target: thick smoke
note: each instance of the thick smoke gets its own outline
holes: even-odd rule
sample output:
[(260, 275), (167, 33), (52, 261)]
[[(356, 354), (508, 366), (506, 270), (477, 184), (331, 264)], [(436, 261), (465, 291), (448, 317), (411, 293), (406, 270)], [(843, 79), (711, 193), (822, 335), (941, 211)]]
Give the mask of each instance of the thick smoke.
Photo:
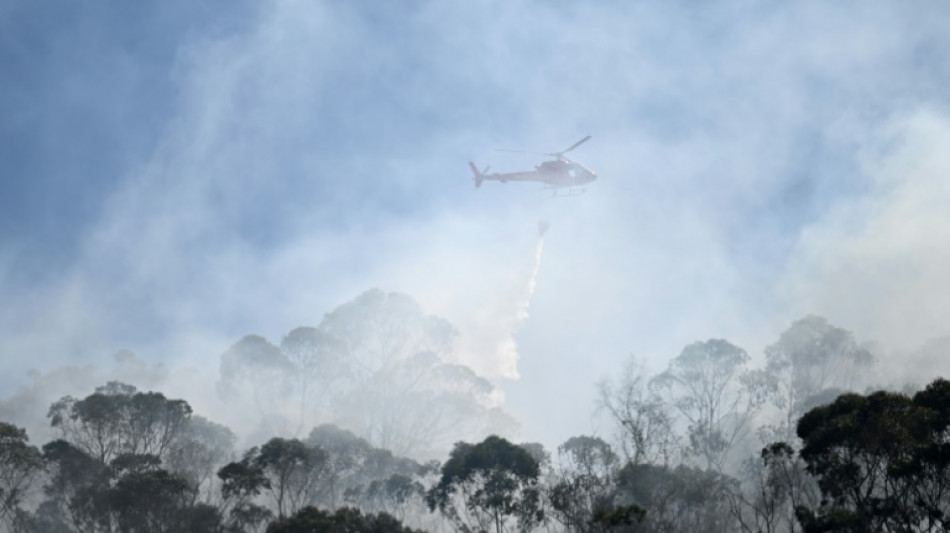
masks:
[[(720, 335), (756, 354), (793, 320), (810, 312), (901, 351), (947, 333), (949, 211), (946, 7), (870, 2), (858, 10), (847, 4), (668, 3), (414, 2), (411, 7), (279, 0), (193, 22), (181, 3), (150, 3), (157, 13), (131, 21), (96, 9), (49, 26), (44, 8), (25, 22), (12, 8), (8, 27), (57, 45), (18, 56), (8, 76), (11, 146), (38, 169), (9, 167), (1, 196), (31, 206), (72, 244), (68, 257), (49, 260), (53, 245), (25, 229), (0, 244), (0, 363), (9, 397), (31, 367), (109, 365), (109, 354), (128, 347), (149, 364), (197, 368), (213, 382), (220, 353), (251, 332), (275, 340), (296, 326), (319, 324), (321, 315), (370, 287), (406, 293), (459, 328), (458, 358), (488, 377), (521, 378), (506, 396), (537, 423), (525, 433), (540, 440), (557, 411), (567, 438), (589, 418), (591, 385), (634, 352), (660, 368), (688, 342)], [(543, 281), (534, 295), (543, 242), (517, 240), (538, 217), (535, 184), (474, 188), (464, 162), (505, 163), (479, 151), (495, 145), (555, 150), (588, 132), (595, 136), (577, 156), (601, 175), (586, 194), (559, 205), (557, 240), (549, 239)], [(80, 220), (31, 199), (33, 185), (57, 191), (59, 183), (44, 179), (47, 160), (79, 169), (67, 176), (96, 200)], [(183, 19), (188, 29), (168, 42), (130, 49), (120, 28), (163, 36), (168, 19)], [(220, 420), (207, 386), (174, 379), (200, 411)], [(144, 147), (125, 142), (157, 114)], [(162, 93), (163, 107), (139, 96), (146, 85)], [(81, 158), (68, 156), (74, 140), (89, 137)], [(95, 161), (119, 154), (123, 168), (96, 166)], [(100, 61), (102, 50), (118, 50), (119, 61)], [(53, 120), (76, 109), (72, 122)], [(136, 77), (150, 71), (162, 84)], [(570, 386), (580, 399), (556, 393)]]
[[(853, 330), (859, 338), (876, 340), (884, 354), (905, 353), (900, 358), (884, 357), (880, 363), (886, 376), (906, 375), (914, 365), (906, 365), (906, 352), (914, 350), (927, 341), (950, 334), (946, 318), (950, 313), (950, 249), (947, 245), (950, 240), (950, 158), (950, 115), (941, 109), (923, 108), (896, 119), (872, 139), (864, 150), (863, 166), (868, 178), (865, 192), (854, 201), (840, 204), (804, 231), (798, 246), (798, 259), (786, 279), (784, 289), (799, 310), (817, 310), (833, 321)], [(929, 376), (950, 371), (950, 363), (943, 361), (937, 366), (929, 365), (925, 370)]]

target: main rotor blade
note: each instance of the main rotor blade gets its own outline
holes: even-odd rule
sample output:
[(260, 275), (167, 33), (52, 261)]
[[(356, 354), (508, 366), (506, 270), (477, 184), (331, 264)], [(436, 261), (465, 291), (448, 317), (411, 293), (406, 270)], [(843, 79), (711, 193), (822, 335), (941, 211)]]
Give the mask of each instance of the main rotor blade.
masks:
[(537, 155), (545, 155), (559, 157), (559, 158), (564, 156), (562, 155), (576, 148), (590, 139), (592, 135), (588, 135), (575, 143), (568, 148), (560, 152), (550, 153), (544, 153), (531, 151), (507, 149), (494, 149), (494, 151), (508, 152), (513, 153), (521, 153)]
[(511, 153), (516, 153), (536, 155), (559, 155), (557, 154), (551, 154), (532, 151), (519, 150), (505, 149), (494, 149), (494, 151), (506, 152)]
[(576, 148), (591, 138), (591, 135), (588, 135), (574, 144), (570, 147), (560, 152), (560, 154), (563, 154), (572, 150)]

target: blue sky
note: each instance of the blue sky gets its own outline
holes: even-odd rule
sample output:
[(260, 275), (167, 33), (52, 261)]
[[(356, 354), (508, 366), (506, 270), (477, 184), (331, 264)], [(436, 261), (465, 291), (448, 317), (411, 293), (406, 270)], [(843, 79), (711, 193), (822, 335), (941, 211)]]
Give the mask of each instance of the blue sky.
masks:
[[(758, 355), (793, 319), (814, 312), (896, 352), (948, 333), (948, 174), (950, 43), (944, 27), (950, 8), (944, 3), (735, 1), (718, 3), (521, 1), (361, 3), (287, 0), (267, 2), (65, 2), (1, 0), (0, 10), (0, 287), (0, 386), (9, 393), (35, 368), (107, 362), (114, 351), (129, 347), (153, 364), (215, 366), (219, 354), (243, 334), (258, 333), (275, 340), (296, 326), (317, 324), (322, 315), (371, 287), (404, 292), (459, 326), (471, 351), (489, 327), (485, 316), (508, 316), (500, 334), (517, 343), (517, 379), (505, 378), (501, 354), (460, 355), (466, 362), (498, 380), (528, 439), (555, 442), (591, 430), (595, 382), (619, 370), (631, 353), (659, 369), (688, 342), (722, 336)], [(556, 152), (588, 134), (594, 137), (572, 154), (601, 175), (583, 196), (553, 200), (528, 183), (472, 187), (466, 164), (470, 159), (499, 171), (529, 169), (539, 158), (492, 151), (500, 147)], [(509, 320), (533, 268), (538, 220), (551, 222), (526, 319)]]

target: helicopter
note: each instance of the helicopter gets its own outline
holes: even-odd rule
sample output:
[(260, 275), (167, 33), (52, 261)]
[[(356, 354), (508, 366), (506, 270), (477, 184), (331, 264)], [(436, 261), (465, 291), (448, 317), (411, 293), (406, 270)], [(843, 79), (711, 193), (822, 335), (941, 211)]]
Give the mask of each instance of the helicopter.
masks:
[[(489, 166), (480, 172), (473, 162), (469, 162), (476, 188), (480, 187), (483, 181), (489, 180), (498, 181), (505, 183), (509, 181), (529, 181), (545, 183), (545, 189), (552, 190), (554, 196), (561, 190), (568, 189), (567, 195), (583, 194), (584, 190), (573, 188), (592, 182), (597, 179), (597, 173), (575, 161), (569, 159), (563, 155), (576, 148), (590, 139), (589, 135), (560, 152), (538, 154), (543, 155), (553, 156), (557, 159), (541, 162), (534, 170), (517, 172), (488, 174)], [(506, 152), (531, 153), (517, 150), (497, 150)]]

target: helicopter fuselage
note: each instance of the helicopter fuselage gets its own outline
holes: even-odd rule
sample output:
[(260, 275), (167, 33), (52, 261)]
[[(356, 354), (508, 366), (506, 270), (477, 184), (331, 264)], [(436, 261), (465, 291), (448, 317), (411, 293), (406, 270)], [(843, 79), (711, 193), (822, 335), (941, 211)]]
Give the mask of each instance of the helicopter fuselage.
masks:
[(518, 172), (486, 174), (478, 171), (474, 164), (469, 163), (473, 171), (476, 187), (480, 187), (483, 181), (498, 181), (504, 183), (511, 181), (534, 182), (543, 183), (553, 188), (574, 187), (587, 184), (597, 179), (595, 172), (576, 162), (564, 158), (556, 160), (545, 161), (536, 166), (535, 170)]
[(476, 187), (480, 187), (483, 181), (487, 180), (505, 183), (509, 181), (517, 181), (540, 182), (546, 184), (547, 188), (556, 189), (575, 187), (587, 184), (597, 179), (597, 174), (592, 170), (564, 156), (565, 153), (571, 151), (590, 139), (590, 134), (568, 148), (560, 152), (541, 154), (555, 157), (557, 159), (544, 161), (530, 171), (487, 174), (488, 168), (480, 172), (473, 162), (468, 162), (473, 174)]

